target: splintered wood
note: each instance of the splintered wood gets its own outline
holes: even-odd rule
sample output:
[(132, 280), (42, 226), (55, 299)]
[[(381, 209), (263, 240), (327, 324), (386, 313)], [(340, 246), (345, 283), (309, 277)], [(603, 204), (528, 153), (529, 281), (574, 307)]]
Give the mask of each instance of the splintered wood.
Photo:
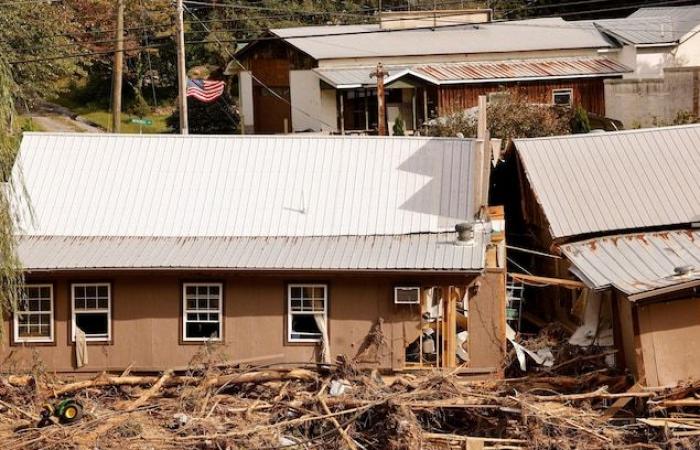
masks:
[[(201, 449), (443, 449), (502, 449), (700, 448), (700, 382), (671, 389), (646, 389), (638, 385), (631, 386), (626, 376), (604, 366), (587, 366), (559, 363), (562, 373), (542, 372), (516, 378), (478, 382), (461, 379), (458, 372), (422, 371), (385, 377), (342, 363), (330, 365), (243, 367), (239, 365), (204, 365), (188, 372), (166, 371), (159, 376), (102, 375), (90, 380), (67, 382), (44, 374), (0, 377), (0, 437), (3, 449), (142, 449), (196, 448)], [(73, 396), (84, 408), (84, 417), (75, 423), (36, 428), (41, 405)], [(566, 353), (577, 361), (601, 361)]]

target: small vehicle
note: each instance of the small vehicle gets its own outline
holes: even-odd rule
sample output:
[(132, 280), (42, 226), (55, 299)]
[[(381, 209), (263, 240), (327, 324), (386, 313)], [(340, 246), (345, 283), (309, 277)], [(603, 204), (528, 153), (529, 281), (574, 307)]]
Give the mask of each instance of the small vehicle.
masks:
[(68, 424), (79, 420), (83, 415), (83, 409), (82, 405), (72, 398), (68, 398), (60, 401), (52, 405), (48, 404), (45, 404), (40, 414), (41, 418), (39, 424), (39, 428), (53, 424), (52, 417), (56, 417), (61, 424)]

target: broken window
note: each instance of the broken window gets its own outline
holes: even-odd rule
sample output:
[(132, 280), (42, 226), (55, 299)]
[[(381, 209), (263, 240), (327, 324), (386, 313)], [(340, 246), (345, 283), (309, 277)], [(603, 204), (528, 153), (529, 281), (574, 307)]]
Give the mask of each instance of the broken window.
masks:
[(23, 291), (21, 299), (14, 317), (14, 342), (53, 342), (53, 289), (52, 285), (26, 285)]
[(109, 341), (111, 337), (111, 287), (109, 283), (84, 283), (84, 284), (72, 284), (72, 332), (73, 340), (75, 340), (76, 329), (80, 329), (85, 333), (87, 341)]
[(221, 340), (222, 312), (222, 297), (223, 285), (220, 283), (187, 283), (183, 285), (183, 341), (196, 341)]
[(323, 334), (321, 329), (326, 327), (327, 317), (327, 286), (320, 284), (290, 284), (288, 287), (288, 338), (289, 342), (317, 342), (321, 340)]

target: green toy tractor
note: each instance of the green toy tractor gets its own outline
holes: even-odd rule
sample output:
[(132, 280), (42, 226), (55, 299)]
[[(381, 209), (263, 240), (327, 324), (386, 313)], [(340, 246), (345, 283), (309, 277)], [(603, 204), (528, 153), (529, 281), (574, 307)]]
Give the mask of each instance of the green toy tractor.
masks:
[(49, 404), (45, 404), (40, 414), (41, 418), (39, 425), (41, 427), (47, 426), (53, 423), (52, 417), (56, 417), (61, 424), (68, 424), (79, 420), (83, 415), (83, 410), (82, 405), (72, 398), (62, 400), (54, 405)]

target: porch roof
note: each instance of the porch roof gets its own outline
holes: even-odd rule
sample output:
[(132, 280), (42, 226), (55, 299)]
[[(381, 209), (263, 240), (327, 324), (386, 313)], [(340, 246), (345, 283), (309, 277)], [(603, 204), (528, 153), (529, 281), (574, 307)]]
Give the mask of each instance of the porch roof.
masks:
[[(384, 66), (389, 75), (385, 79), (386, 86), (404, 77), (414, 77), (432, 85), (440, 85), (516, 81), (582, 78), (620, 75), (631, 71), (631, 69), (607, 57), (563, 57), (538, 59), (483, 61), (476, 62), (423, 64), (408, 66)], [(321, 68), (314, 69), (321, 79), (337, 89), (348, 89), (374, 86), (377, 81), (369, 76), (376, 68), (372, 66)]]

